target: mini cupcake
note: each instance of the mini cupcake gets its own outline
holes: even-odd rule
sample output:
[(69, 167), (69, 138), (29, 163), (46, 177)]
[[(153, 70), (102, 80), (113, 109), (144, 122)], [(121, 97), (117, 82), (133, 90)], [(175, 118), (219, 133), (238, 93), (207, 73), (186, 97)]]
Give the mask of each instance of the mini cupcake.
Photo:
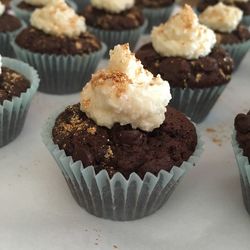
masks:
[(201, 0), (198, 5), (197, 7), (197, 11), (199, 12), (203, 12), (207, 7), (215, 5), (220, 2), (222, 2), (228, 5), (237, 7), (243, 11), (243, 16), (242, 23), (245, 25), (249, 26), (250, 24), (250, 1), (248, 0), (221, 0), (223, 1), (215, 0)]
[(106, 50), (106, 46), (99, 41), (95, 36), (87, 32), (84, 18), (78, 15), (62, 0), (53, 0), (52, 3), (43, 8), (34, 11), (31, 17), (31, 24), (18, 35), (13, 45), (15, 51), (18, 58), (28, 63), (37, 69), (41, 78), (41, 84), (39, 90), (43, 92), (54, 94), (68, 94), (80, 91), (83, 84), (90, 79), (91, 75), (95, 70), (99, 62)]
[(250, 111), (246, 114), (238, 114), (235, 119), (234, 126), (235, 124), (235, 130), (233, 136), (233, 146), (236, 159), (239, 168), (241, 184), (244, 203), (247, 210), (250, 215)]
[(230, 54), (234, 60), (235, 65), (235, 69), (237, 68), (247, 53), (250, 47), (250, 32), (246, 26), (240, 24), (242, 17), (242, 12), (239, 8), (231, 6), (224, 5), (223, 3), (218, 3), (217, 5), (211, 6), (204, 10), (199, 17), (201, 23), (214, 30), (216, 34), (217, 43), (226, 49)]
[(215, 47), (216, 39), (215, 33), (211, 30), (198, 22), (198, 18), (189, 5), (185, 5), (181, 11), (171, 18), (166, 23), (154, 28), (151, 34), (152, 42), (141, 47), (136, 54), (137, 58), (141, 60), (144, 66), (155, 75), (160, 74), (163, 79), (168, 81), (171, 87), (172, 99), (170, 105), (183, 112), (195, 122), (201, 122), (207, 115), (224, 89), (231, 78), (231, 74), (233, 69), (233, 60), (223, 48), (219, 47)]
[(17, 18), (11, 15), (6, 12), (6, 8), (4, 4), (0, 1), (0, 54), (2, 54), (4, 56), (13, 57), (14, 55), (12, 48), (10, 43), (11, 41), (18, 31), (20, 31), (22, 24)]
[[(42, 8), (53, 1), (54, 0), (12, 0), (11, 3), (11, 7), (17, 17), (19, 17), (19, 18), (27, 23), (29, 23), (32, 12), (37, 9)], [(70, 0), (65, 1), (73, 8), (76, 9), (76, 7), (75, 3)]]
[(174, 5), (175, 0), (136, 0), (136, 5), (140, 8), (142, 8), (143, 13), (145, 17), (148, 21), (148, 25), (146, 31), (148, 34), (152, 30), (153, 26), (157, 26), (161, 23), (166, 21), (168, 19), (172, 12)]
[(28, 109), (33, 96), (37, 90), (38, 86), (39, 80), (38, 76), (36, 72), (33, 68), (26, 64), (17, 60), (8, 58), (2, 58), (0, 55), (0, 147), (4, 146), (14, 140), (20, 133), (23, 127)]
[(151, 73), (145, 70), (141, 64), (130, 51), (128, 44), (116, 46), (110, 54), (110, 60), (107, 68), (97, 71), (83, 89), (81, 95), (80, 104), (71, 105), (62, 112), (49, 120), (43, 132), (43, 138), (46, 145), (58, 164), (77, 202), (89, 212), (97, 216), (114, 220), (134, 220), (152, 214), (162, 206), (188, 169), (194, 166), (194, 162), (201, 152), (201, 144), (193, 124), (181, 113), (172, 108), (167, 106), (171, 98), (169, 84), (158, 76), (154, 77)]
[(140, 36), (146, 28), (147, 22), (144, 18), (142, 11), (138, 8), (134, 6), (134, 0), (126, 0), (122, 1), (112, 0), (91, 0), (91, 4), (87, 6), (83, 11), (83, 16), (85, 16), (87, 25), (90, 32), (94, 33), (100, 39), (105, 42), (108, 47), (108, 50), (114, 47), (116, 44), (129, 43), (131, 48), (134, 48)]

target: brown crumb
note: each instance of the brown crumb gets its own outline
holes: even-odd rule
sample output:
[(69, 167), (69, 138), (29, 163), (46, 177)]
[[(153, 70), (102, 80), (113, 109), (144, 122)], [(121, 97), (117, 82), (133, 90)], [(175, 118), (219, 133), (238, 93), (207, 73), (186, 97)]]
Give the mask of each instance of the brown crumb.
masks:
[(113, 245), (113, 248), (118, 249), (117, 245)]
[(212, 138), (212, 141), (219, 146), (222, 146), (222, 141), (220, 139), (216, 138)]
[(212, 128), (207, 128), (206, 130), (207, 132), (212, 133), (216, 132), (216, 130)]

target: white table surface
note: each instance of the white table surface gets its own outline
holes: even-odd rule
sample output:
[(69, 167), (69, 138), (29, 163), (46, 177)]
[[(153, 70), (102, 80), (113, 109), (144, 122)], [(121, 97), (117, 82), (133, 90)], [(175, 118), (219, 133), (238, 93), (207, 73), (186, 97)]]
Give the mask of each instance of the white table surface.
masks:
[[(20, 136), (12, 143), (0, 149), (0, 250), (79, 250), (116, 249), (123, 250), (127, 249), (140, 250), (176, 250), (180, 249), (191, 250), (236, 250), (250, 250), (250, 218), (245, 209), (242, 201), (238, 171), (232, 150), (230, 138), (235, 115), (240, 112), (246, 112), (250, 107), (250, 53), (244, 61), (221, 97), (207, 118), (200, 126), (205, 144), (205, 150), (196, 168), (193, 168), (183, 180), (165, 205), (153, 215), (134, 222), (114, 222), (94, 217), (78, 206), (71, 195), (62, 175), (56, 164), (41, 141), (40, 134), (41, 127), (51, 112), (69, 104), (79, 102), (79, 94), (64, 96), (55, 96), (38, 93), (33, 100), (24, 128)], [(208, 132), (207, 128), (215, 129), (215, 132)]]

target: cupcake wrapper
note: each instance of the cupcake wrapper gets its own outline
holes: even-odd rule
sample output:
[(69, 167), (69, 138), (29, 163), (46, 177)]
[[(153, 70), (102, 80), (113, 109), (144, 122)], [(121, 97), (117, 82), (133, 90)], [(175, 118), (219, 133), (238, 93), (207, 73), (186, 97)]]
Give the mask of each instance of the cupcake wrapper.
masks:
[(174, 107), (178, 110), (184, 113), (189, 117), (190, 117), (193, 122), (199, 123), (203, 121), (210, 111), (221, 94), (225, 88), (227, 84), (208, 88), (190, 89), (192, 88), (171, 88), (172, 99), (169, 105)]
[(99, 62), (103, 56), (106, 50), (106, 45), (102, 43), (102, 48), (98, 51), (91, 53), (88, 55), (86, 54), (82, 56), (78, 55), (74, 56), (54, 55), (35, 53), (27, 50), (20, 47), (13, 41), (12, 45), (17, 56), (21, 60), (28, 63), (38, 70), (41, 81), (39, 91), (52, 94), (68, 94), (78, 92), (82, 89), (83, 85), (91, 78), (91, 74), (94, 72), (97, 67)]
[[(11, 8), (14, 12), (17, 17), (22, 20), (26, 23), (28, 24), (30, 22), (30, 18), (32, 13), (32, 11), (30, 11), (23, 9), (19, 8), (18, 5), (22, 0), (12, 0), (10, 3)], [(77, 10), (77, 7), (75, 3), (71, 0), (66, 0), (67, 3), (75, 10)]]
[(232, 137), (232, 144), (235, 156), (239, 170), (240, 176), (241, 186), (243, 199), (245, 207), (249, 214), (250, 214), (250, 165), (249, 161), (247, 157), (243, 155), (243, 150), (240, 148), (238, 143), (236, 139), (236, 131), (234, 131)]
[(169, 197), (183, 176), (194, 166), (202, 151), (202, 143), (198, 133), (198, 143), (195, 151), (192, 156), (179, 167), (175, 167), (169, 172), (161, 170), (157, 176), (147, 172), (143, 180), (135, 173), (131, 174), (127, 181), (122, 174), (117, 173), (110, 179), (106, 170), (103, 170), (96, 175), (93, 166), (84, 167), (80, 161), (73, 162), (72, 157), (66, 155), (64, 150), (60, 150), (57, 145), (53, 143), (51, 134), (56, 118), (60, 112), (58, 112), (50, 118), (43, 129), (42, 134), (43, 141), (54, 158), (62, 172), (73, 196), (79, 205), (95, 216), (107, 219), (123, 221), (134, 220), (150, 215), (159, 209)]
[(96, 36), (107, 45), (107, 51), (105, 55), (105, 57), (109, 57), (109, 51), (111, 48), (112, 50), (115, 45), (120, 44), (128, 43), (130, 44), (130, 48), (132, 51), (135, 47), (138, 40), (145, 30), (147, 26), (147, 21), (145, 18), (144, 24), (138, 28), (134, 29), (127, 30), (121, 31), (104, 30), (88, 26), (88, 31)]
[(90, 3), (90, 0), (76, 0), (74, 1), (77, 6), (77, 8), (78, 12), (82, 12), (85, 6)]
[(36, 71), (28, 65), (22, 62), (12, 59), (3, 57), (2, 60), (3, 65), (20, 73), (26, 77), (30, 82), (31, 86), (26, 92), (22, 93), (20, 97), (13, 97), (11, 101), (5, 100), (1, 106), (0, 104), (0, 147), (4, 146), (16, 138), (20, 133), (23, 127), (28, 109), (33, 96), (37, 90), (39, 82), (39, 78)]
[(153, 27), (156, 26), (157, 26), (168, 19), (171, 14), (174, 7), (174, 4), (171, 4), (173, 5), (167, 7), (161, 8), (155, 8), (157, 9), (151, 8), (143, 8), (143, 13), (145, 17), (146, 17), (148, 21), (148, 25), (145, 31), (145, 33), (150, 33)]
[(250, 47), (250, 40), (247, 41), (242, 43), (234, 44), (229, 44), (223, 45), (221, 44), (224, 49), (228, 51), (232, 58), (233, 58), (235, 66), (235, 69), (237, 69), (241, 62), (244, 58), (248, 51)]
[(245, 15), (244, 17), (243, 15), (242, 24), (243, 24), (247, 26), (250, 26), (250, 15)]

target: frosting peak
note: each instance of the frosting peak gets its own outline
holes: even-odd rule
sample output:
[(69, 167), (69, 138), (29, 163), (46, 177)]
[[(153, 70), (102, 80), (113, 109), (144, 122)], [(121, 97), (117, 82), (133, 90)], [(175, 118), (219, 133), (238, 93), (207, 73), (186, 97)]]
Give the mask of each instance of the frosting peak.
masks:
[(63, 0), (52, 0), (51, 3), (40, 9), (37, 9), (32, 13), (30, 22), (32, 26), (43, 31), (44, 32), (51, 35), (62, 36), (75, 37), (86, 31), (86, 26), (84, 17), (77, 15), (74, 10), (67, 5)]
[(36, 6), (44, 6), (50, 3), (52, 1), (50, 0), (22, 0), (25, 2), (31, 5)]
[(148, 71), (144, 69), (140, 61), (136, 59), (134, 54), (130, 52), (128, 44), (114, 46), (116, 47), (110, 51), (110, 60), (106, 69), (100, 70), (93, 75), (91, 80), (86, 85), (83, 89), (81, 95), (81, 109), (88, 117), (92, 119), (100, 126), (104, 126), (110, 128), (116, 123), (123, 125), (129, 124), (134, 128), (138, 128), (145, 131), (151, 131), (161, 125), (165, 119), (166, 107), (171, 99), (170, 88), (168, 82), (161, 79), (159, 75), (155, 77)]
[(178, 13), (170, 18), (167, 22), (153, 28), (151, 35), (152, 39), (152, 44), (154, 48), (160, 55), (165, 56), (178, 56), (183, 57), (189, 59), (196, 59), (200, 57), (208, 55), (210, 53), (216, 42), (216, 37), (214, 32), (210, 29), (200, 24), (197, 16), (189, 5), (185, 5), (183, 9)]
[(229, 33), (236, 29), (242, 18), (243, 14), (243, 12), (238, 8), (237, 7), (224, 5), (223, 3), (219, 2), (219, 3), (213, 6), (208, 7), (203, 11), (199, 17), (201, 23), (202, 23), (212, 29), (218, 31), (223, 32), (227, 32)]
[(5, 6), (0, 0), (0, 16), (2, 16), (5, 11)]
[(115, 13), (119, 13), (126, 10), (130, 8), (135, 5), (135, 0), (91, 0), (91, 4), (95, 7), (99, 9), (103, 9), (107, 11)]

